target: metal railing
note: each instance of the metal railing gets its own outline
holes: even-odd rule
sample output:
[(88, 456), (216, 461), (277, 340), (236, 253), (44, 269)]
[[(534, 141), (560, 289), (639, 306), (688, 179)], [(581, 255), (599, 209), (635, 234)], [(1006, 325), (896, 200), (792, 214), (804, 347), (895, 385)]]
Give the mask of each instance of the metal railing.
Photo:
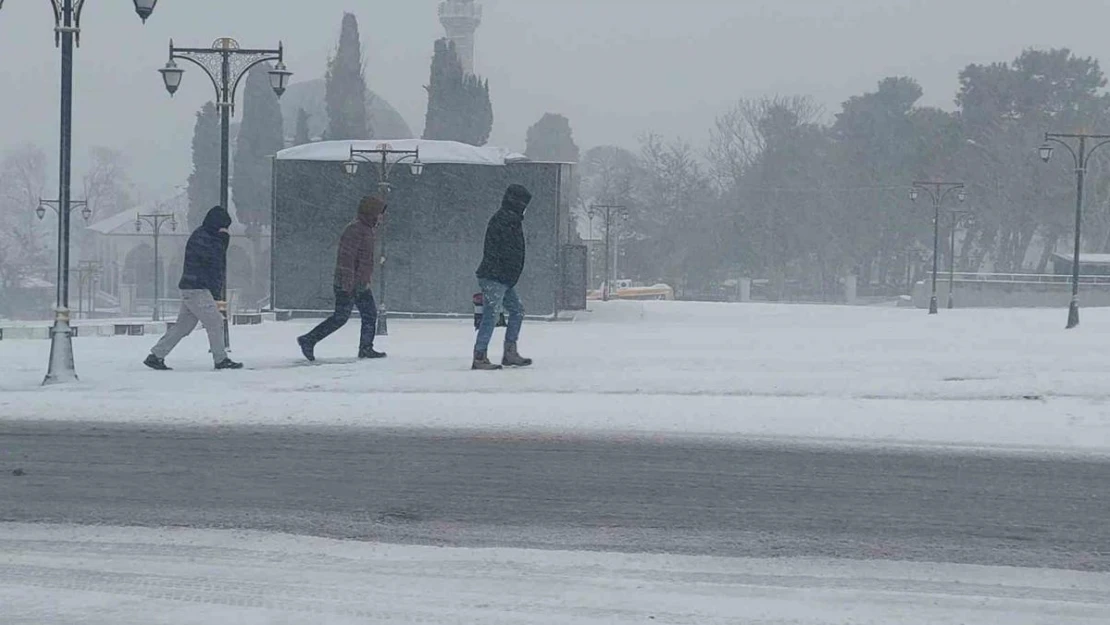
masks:
[[(981, 273), (955, 272), (954, 280), (959, 282), (999, 283), (1032, 284), (1057, 284), (1066, 285), (1071, 283), (1072, 276), (1068, 275), (1042, 274)], [(1105, 276), (1097, 275), (1080, 275), (1079, 280), (1080, 284), (1095, 285), (1110, 285), (1110, 275)]]

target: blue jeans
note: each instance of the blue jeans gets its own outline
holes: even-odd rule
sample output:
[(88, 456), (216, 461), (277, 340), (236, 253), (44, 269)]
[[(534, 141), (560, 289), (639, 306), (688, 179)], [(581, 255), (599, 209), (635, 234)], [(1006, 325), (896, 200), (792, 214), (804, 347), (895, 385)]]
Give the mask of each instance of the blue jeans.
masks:
[(486, 353), (495, 328), (498, 312), (504, 310), (508, 316), (506, 335), (505, 339), (506, 343), (517, 343), (520, 334), (525, 312), (522, 304), (514, 288), (496, 281), (480, 279), (479, 284), (484, 299), (482, 319), (477, 334), (477, 339), (475, 347), (476, 352)]

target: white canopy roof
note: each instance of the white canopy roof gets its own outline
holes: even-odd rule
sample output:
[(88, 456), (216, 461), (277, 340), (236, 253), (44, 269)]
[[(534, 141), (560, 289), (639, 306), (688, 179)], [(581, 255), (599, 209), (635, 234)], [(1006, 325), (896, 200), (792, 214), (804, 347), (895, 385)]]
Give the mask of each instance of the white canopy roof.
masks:
[[(418, 139), (392, 140), (329, 141), (312, 143), (286, 149), (276, 153), (277, 160), (334, 162), (339, 163), (349, 161), (352, 147), (357, 150), (373, 150), (388, 149), (408, 151), (418, 150), (421, 162), (427, 164), (465, 164), (495, 166), (502, 166), (510, 162), (527, 160), (525, 156), (507, 149), (487, 146), (481, 147), (450, 141), (435, 141)], [(402, 156), (389, 156), (389, 162), (395, 161)]]

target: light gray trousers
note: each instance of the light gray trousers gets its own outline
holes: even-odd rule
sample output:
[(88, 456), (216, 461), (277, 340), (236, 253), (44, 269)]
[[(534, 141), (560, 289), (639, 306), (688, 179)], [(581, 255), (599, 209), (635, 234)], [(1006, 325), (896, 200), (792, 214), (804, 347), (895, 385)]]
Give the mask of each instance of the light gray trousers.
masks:
[(223, 318), (211, 293), (207, 290), (182, 290), (182, 304), (176, 322), (150, 352), (157, 357), (163, 359), (174, 349), (179, 342), (194, 330), (198, 322), (202, 324), (207, 333), (214, 362), (218, 364), (227, 357), (223, 331)]

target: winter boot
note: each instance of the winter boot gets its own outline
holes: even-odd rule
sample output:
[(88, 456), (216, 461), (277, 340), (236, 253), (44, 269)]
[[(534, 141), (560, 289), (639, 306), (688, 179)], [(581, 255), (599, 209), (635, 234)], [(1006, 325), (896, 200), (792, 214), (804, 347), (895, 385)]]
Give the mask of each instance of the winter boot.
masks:
[(370, 347), (368, 348), (360, 348), (358, 355), (359, 359), (381, 359), (387, 357), (386, 353), (377, 351)]
[(314, 343), (310, 340), (308, 336), (301, 336), (297, 338), (297, 342), (305, 358), (310, 362), (315, 361), (314, 350)]
[(502, 366), (491, 363), (487, 356), (487, 352), (480, 352), (476, 351), (473, 357), (472, 370), (480, 370), (485, 371), (502, 370)]
[(215, 365), (215, 370), (234, 370), (243, 368), (243, 364), (232, 360), (228, 357), (225, 357), (225, 359)]
[(152, 369), (160, 371), (169, 371), (173, 370), (165, 364), (164, 359), (158, 357), (153, 354), (149, 354), (143, 362), (144, 365)]
[(519, 354), (516, 343), (505, 343), (502, 365), (508, 367), (527, 367), (533, 365), (533, 359), (525, 358)]

